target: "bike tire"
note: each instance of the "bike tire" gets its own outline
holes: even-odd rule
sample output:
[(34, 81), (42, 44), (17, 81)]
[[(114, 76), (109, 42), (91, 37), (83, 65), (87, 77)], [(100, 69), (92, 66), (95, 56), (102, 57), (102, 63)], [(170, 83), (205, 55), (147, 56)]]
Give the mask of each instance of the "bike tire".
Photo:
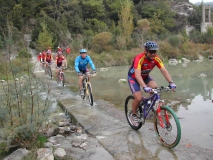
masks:
[(50, 78), (52, 79), (52, 71), (50, 66), (48, 66), (47, 71)]
[(61, 77), (60, 78), (62, 86), (64, 87), (65, 83), (65, 77), (64, 73), (61, 73)]
[(57, 82), (57, 84), (61, 85), (60, 84), (61, 82), (60, 79), (60, 74), (58, 70)]
[(50, 66), (49, 67), (49, 75), (51, 79), (53, 78), (52, 74), (52, 70)]
[[(165, 147), (169, 148), (173, 148), (177, 146), (181, 138), (181, 128), (179, 120), (177, 116), (173, 110), (168, 106), (162, 106), (160, 107), (161, 111), (161, 114), (163, 122), (166, 127), (164, 128), (161, 127), (159, 123), (159, 119), (156, 111), (154, 119), (154, 128), (156, 133), (159, 140)], [(165, 117), (165, 113), (166, 111), (169, 117), (169, 124), (166, 124)]]
[[(141, 128), (142, 126), (142, 122), (139, 122), (138, 126), (133, 125), (130, 120), (129, 115), (131, 114), (132, 110), (132, 101), (134, 100), (134, 96), (132, 95), (130, 95), (126, 98), (125, 103), (125, 114), (128, 122), (132, 129), (137, 130)], [(137, 113), (138, 115), (136, 116), (140, 117), (142, 115), (142, 111), (141, 107), (138, 107), (138, 111)]]
[(84, 99), (85, 99), (86, 93), (86, 82), (82, 82), (83, 92), (84, 90), (84, 95), (81, 95), (81, 98)]
[(92, 84), (88, 83), (87, 84), (88, 98), (90, 105), (93, 106), (93, 97), (91, 85)]

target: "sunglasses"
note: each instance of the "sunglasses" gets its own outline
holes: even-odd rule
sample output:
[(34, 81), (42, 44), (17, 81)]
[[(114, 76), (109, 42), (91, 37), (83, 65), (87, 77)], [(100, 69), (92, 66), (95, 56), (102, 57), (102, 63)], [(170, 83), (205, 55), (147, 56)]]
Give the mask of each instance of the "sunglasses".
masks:
[(149, 50), (149, 53), (152, 54), (156, 54), (157, 51), (155, 50)]

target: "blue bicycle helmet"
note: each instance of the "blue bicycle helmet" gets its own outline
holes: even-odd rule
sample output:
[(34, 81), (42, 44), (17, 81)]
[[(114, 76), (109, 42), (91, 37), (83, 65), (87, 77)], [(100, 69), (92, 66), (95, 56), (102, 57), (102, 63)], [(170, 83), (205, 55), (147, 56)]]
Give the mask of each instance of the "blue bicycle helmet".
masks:
[(85, 49), (81, 49), (80, 51), (80, 55), (82, 53), (87, 53), (87, 50)]
[(158, 50), (158, 46), (156, 42), (150, 41), (149, 41), (145, 43), (144, 46), (146, 50)]

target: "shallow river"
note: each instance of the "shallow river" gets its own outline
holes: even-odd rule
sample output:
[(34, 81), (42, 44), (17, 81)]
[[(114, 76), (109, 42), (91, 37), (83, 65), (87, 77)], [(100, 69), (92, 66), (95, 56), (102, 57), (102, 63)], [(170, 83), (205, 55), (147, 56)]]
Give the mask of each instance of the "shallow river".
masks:
[[(171, 106), (179, 117), (182, 129), (182, 136), (206, 148), (213, 149), (213, 129), (212, 125), (213, 109), (213, 102), (212, 104), (213, 96), (213, 62), (207, 60), (200, 62), (190, 62), (185, 65), (181, 63), (174, 66), (164, 64), (170, 73), (174, 81), (177, 86), (176, 92), (171, 94), (164, 93), (161, 98), (166, 100), (167, 104)], [(97, 71), (97, 75), (91, 79), (91, 81), (93, 88), (94, 101), (98, 99), (103, 99), (115, 105), (115, 107), (119, 109), (124, 110), (124, 106), (125, 98), (131, 93), (127, 82), (119, 83), (119, 79), (127, 79), (127, 73), (129, 66), (120, 66), (116, 67), (98, 68)], [(73, 91), (78, 91), (77, 82), (77, 77), (75, 73), (67, 71), (66, 76), (66, 81), (70, 84)], [(156, 68), (151, 72), (151, 76), (155, 79), (159, 86), (167, 86), (168, 84), (157, 68)]]

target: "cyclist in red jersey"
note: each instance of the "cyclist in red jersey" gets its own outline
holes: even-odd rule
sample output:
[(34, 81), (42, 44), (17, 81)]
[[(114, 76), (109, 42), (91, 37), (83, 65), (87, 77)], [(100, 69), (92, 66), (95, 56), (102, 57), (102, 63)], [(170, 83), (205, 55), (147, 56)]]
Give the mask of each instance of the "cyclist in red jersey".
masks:
[(142, 87), (145, 92), (151, 92), (152, 88), (156, 88), (157, 87), (157, 83), (149, 76), (149, 74), (155, 66), (157, 66), (165, 78), (169, 83), (169, 87), (172, 88), (176, 88), (176, 86), (172, 80), (171, 76), (170, 75), (166, 68), (165, 68), (163, 63), (159, 56), (157, 54), (158, 47), (157, 43), (152, 41), (149, 41), (144, 44), (145, 51), (137, 55), (134, 59), (130, 68), (128, 72), (128, 82), (131, 90), (133, 94), (134, 98), (132, 105), (132, 112), (130, 116), (130, 121), (131, 121), (133, 125), (137, 126), (139, 123), (139, 119), (136, 114), (139, 104), (142, 100), (142, 91), (141, 93), (140, 87)]
[(37, 62), (41, 62), (42, 60), (42, 53), (40, 52), (37, 58)]
[(42, 61), (43, 61), (42, 57), (42, 53), (40, 52), (37, 58), (37, 62), (41, 62), (40, 63), (41, 68), (39, 68), (40, 71), (42, 67), (43, 69), (43, 66)]
[(53, 60), (52, 54), (50, 50), (47, 50), (46, 55), (46, 60), (45, 58), (46, 61), (44, 62), (51, 63)]
[(45, 62), (46, 58), (46, 52), (44, 50), (41, 55), (41, 61), (44, 62)]
[(63, 54), (63, 49), (62, 48), (58, 46), (58, 48), (57, 52), (61, 51)]
[(58, 51), (57, 56), (55, 57), (56, 71), (56, 78), (58, 75), (58, 68), (62, 66), (63, 68), (64, 65), (67, 66), (65, 57), (63, 56), (61, 51)]
[(66, 58), (70, 53), (71, 52), (70, 47), (67, 46), (66, 49)]
[(38, 56), (38, 62), (39, 60), (43, 70), (44, 68), (44, 63), (42, 62), (46, 62), (46, 52), (45, 51), (41, 51), (43, 52), (39, 54), (41, 55)]

